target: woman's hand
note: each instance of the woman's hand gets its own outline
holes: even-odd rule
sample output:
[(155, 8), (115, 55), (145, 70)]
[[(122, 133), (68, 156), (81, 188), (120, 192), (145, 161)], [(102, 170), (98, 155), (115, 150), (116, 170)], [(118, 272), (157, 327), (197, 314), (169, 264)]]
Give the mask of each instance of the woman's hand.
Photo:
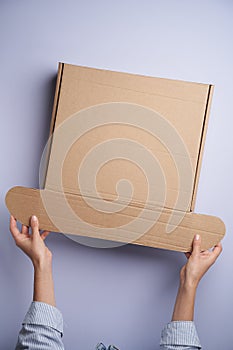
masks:
[(205, 251), (201, 251), (201, 237), (198, 235), (196, 235), (193, 240), (192, 251), (191, 253), (185, 253), (188, 260), (181, 270), (180, 275), (180, 284), (177, 295), (172, 318), (172, 321), (192, 321), (194, 316), (194, 309), (196, 290), (199, 282), (203, 276), (207, 271), (214, 263), (222, 251), (222, 247), (221, 243), (217, 244), (212, 251), (207, 250)]
[(181, 270), (180, 274), (181, 284), (197, 288), (198, 284), (203, 276), (207, 271), (214, 263), (222, 251), (222, 246), (220, 242), (214, 247), (212, 251), (206, 250), (201, 252), (201, 238), (199, 235), (195, 235), (193, 242), (192, 251), (193, 252), (185, 254), (188, 260)]
[(50, 250), (46, 246), (44, 242), (45, 238), (48, 236), (49, 232), (45, 231), (40, 234), (39, 229), (39, 224), (38, 220), (36, 216), (32, 216), (30, 221), (32, 233), (30, 235), (28, 226), (22, 225), (21, 233), (17, 228), (16, 221), (12, 215), (10, 218), (10, 230), (17, 246), (30, 258), (34, 266), (34, 267), (38, 267), (45, 266), (51, 264), (52, 258), (52, 254)]
[(28, 226), (22, 225), (21, 233), (17, 228), (16, 221), (12, 215), (10, 221), (10, 230), (17, 246), (30, 258), (33, 264), (34, 268), (34, 288), (33, 301), (37, 301), (46, 303), (50, 305), (55, 306), (56, 305), (55, 300), (53, 279), (52, 272), (52, 255), (51, 251), (47, 248), (44, 242), (45, 238), (48, 236), (49, 232), (47, 231), (40, 233), (39, 228), (39, 224), (38, 219), (34, 216), (32, 216), (30, 222), (32, 232), (30, 235)]

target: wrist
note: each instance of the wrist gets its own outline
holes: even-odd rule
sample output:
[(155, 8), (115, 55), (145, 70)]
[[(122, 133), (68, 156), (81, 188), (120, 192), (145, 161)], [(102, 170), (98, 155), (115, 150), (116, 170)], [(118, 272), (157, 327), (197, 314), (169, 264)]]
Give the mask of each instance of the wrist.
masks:
[(34, 266), (34, 282), (37, 281), (45, 283), (52, 281), (53, 279), (52, 265), (44, 264), (38, 264)]
[(35, 272), (48, 272), (52, 271), (52, 260), (50, 259), (38, 259), (33, 261), (32, 261)]
[(48, 270), (52, 268), (52, 253), (49, 251), (46, 252), (36, 257), (32, 258), (32, 262), (35, 270)]
[(179, 288), (184, 291), (189, 292), (196, 292), (196, 290), (198, 286), (198, 282), (191, 280), (186, 279), (184, 280), (180, 280), (180, 284)]

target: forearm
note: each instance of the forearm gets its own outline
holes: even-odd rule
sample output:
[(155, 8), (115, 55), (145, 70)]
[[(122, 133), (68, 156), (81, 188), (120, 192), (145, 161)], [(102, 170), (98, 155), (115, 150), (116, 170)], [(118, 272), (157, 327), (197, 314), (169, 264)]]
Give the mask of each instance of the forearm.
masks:
[(34, 265), (34, 290), (33, 301), (36, 301), (45, 303), (54, 306), (56, 306), (54, 290), (54, 286), (52, 272), (52, 263), (50, 262), (45, 264), (40, 264)]
[(173, 313), (172, 320), (173, 321), (193, 321), (194, 315), (194, 308), (196, 292), (196, 287), (191, 285), (186, 284), (181, 282), (179, 288), (177, 295)]

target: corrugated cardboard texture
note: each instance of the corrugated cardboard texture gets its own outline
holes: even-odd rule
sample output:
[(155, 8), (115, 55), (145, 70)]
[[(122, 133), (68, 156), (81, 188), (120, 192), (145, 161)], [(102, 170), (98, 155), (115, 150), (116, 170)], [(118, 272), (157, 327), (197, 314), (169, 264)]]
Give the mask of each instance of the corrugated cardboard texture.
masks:
[[(60, 65), (58, 81), (59, 92), (57, 96), (52, 122), (51, 130), (55, 130), (72, 115), (84, 109), (100, 104), (112, 102), (125, 102), (139, 105), (154, 110), (167, 120), (177, 132), (186, 146), (193, 169), (191, 182), (192, 186), (191, 190), (192, 194), (187, 208), (186, 204), (178, 210), (191, 211), (194, 207), (200, 164), (198, 162), (201, 156), (203, 147), (203, 139), (207, 125), (207, 115), (211, 93), (211, 86), (207, 84), (200, 84), (141, 76), (63, 64)], [(63, 188), (65, 192), (77, 194), (81, 192), (77, 180), (77, 173), (83, 159), (89, 150), (96, 145), (107, 140), (120, 137), (136, 141), (142, 144), (156, 156), (165, 174), (166, 180), (166, 200), (164, 206), (169, 209), (174, 207), (178, 194), (182, 189), (179, 182), (176, 165), (166, 147), (157, 139), (144, 130), (140, 130), (130, 125), (104, 125), (87, 133), (73, 144), (67, 155), (63, 168)], [(146, 184), (140, 171), (131, 163), (119, 161), (109, 162), (100, 172), (96, 186), (104, 199), (113, 199), (116, 195), (115, 188), (112, 184), (126, 174), (134, 186), (134, 195), (132, 200), (136, 203), (145, 201)], [(62, 140), (54, 136), (45, 187), (51, 190), (58, 190), (56, 163)], [(87, 189), (86, 195), (92, 195)], [(183, 158), (188, 156), (184, 153)]]

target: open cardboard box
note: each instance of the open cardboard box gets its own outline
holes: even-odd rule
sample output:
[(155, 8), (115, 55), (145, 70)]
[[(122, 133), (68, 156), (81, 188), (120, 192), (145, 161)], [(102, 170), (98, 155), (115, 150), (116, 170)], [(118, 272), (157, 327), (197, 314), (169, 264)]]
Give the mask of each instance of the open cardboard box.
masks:
[(202, 247), (207, 250), (221, 240), (225, 233), (224, 223), (217, 217), (193, 213), (195, 202), (213, 89), (212, 85), (195, 83), (150, 77), (90, 68), (60, 63), (59, 66), (49, 140), (43, 159), (47, 162), (41, 190), (18, 187), (14, 187), (7, 193), (6, 202), (9, 211), (22, 223), (29, 225), (29, 218), (33, 213), (38, 216), (41, 229), (116, 242), (131, 243), (180, 251), (190, 251), (194, 234), (200, 233), (202, 237)]

